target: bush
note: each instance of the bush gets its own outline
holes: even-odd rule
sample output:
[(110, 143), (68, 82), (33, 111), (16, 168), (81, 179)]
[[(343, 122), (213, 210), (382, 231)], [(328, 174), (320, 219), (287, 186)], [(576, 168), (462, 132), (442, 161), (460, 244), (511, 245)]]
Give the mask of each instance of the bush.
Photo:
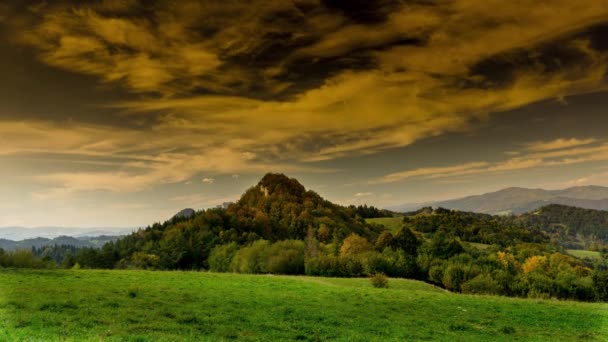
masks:
[(132, 264), (135, 268), (142, 269), (157, 269), (160, 263), (160, 259), (157, 255), (140, 252), (135, 252), (131, 257)]
[(389, 282), (388, 277), (381, 273), (376, 273), (370, 277), (370, 281), (373, 287), (378, 288), (388, 288), (389, 286)]
[(4, 267), (23, 268), (32, 268), (36, 269), (41, 268), (51, 268), (54, 266), (52, 262), (45, 262), (41, 259), (34, 256), (30, 250), (19, 250), (12, 252), (4, 252), (0, 254), (0, 266)]
[[(232, 244), (221, 246), (213, 250), (209, 263), (212, 270), (224, 271), (229, 269), (234, 272), (243, 273), (262, 273), (285, 274), (303, 274), (305, 270), (304, 260), (305, 246), (303, 241), (295, 240), (289, 240), (281, 241), (271, 244), (265, 240), (259, 240), (248, 246), (244, 247), (235, 252), (235, 249), (239, 247)], [(226, 267), (230, 261), (230, 268)], [(234, 253), (233, 257), (230, 256)]]
[(303, 274), (305, 270), (304, 255), (305, 257), (305, 246), (304, 242), (297, 240), (286, 240), (277, 242), (270, 246), (267, 252), (266, 270), (268, 273), (279, 274), (287, 274), (292, 275)]
[(307, 259), (305, 265), (305, 271), (306, 275), (332, 277), (358, 277), (364, 275), (364, 266), (362, 261), (359, 257), (349, 256), (340, 257), (331, 255), (321, 256)]
[(230, 271), (231, 264), (233, 259), (239, 248), (238, 244), (234, 243), (216, 246), (211, 252), (208, 261), (210, 270), (216, 272), (226, 272)]
[(526, 276), (529, 288), (528, 297), (533, 298), (549, 298), (555, 293), (554, 289), (555, 287), (554, 281), (546, 275), (536, 272), (532, 272)]
[(480, 274), (474, 278), (464, 283), (461, 288), (462, 293), (473, 294), (481, 294), (496, 295), (501, 294), (502, 288), (498, 282), (493, 279), (490, 275), (484, 274)]
[(598, 300), (603, 301), (608, 301), (608, 271), (604, 271), (594, 270), (592, 277), (593, 288), (595, 293)]
[(266, 273), (267, 269), (266, 265), (267, 257), (266, 253), (270, 243), (265, 240), (257, 240), (249, 246), (241, 248), (235, 255), (231, 264), (231, 271), (239, 273)]
[(467, 280), (465, 279), (466, 275), (465, 270), (463, 266), (458, 264), (450, 264), (446, 269), (443, 276), (442, 282), (445, 287), (449, 290), (457, 292), (461, 291), (461, 285)]

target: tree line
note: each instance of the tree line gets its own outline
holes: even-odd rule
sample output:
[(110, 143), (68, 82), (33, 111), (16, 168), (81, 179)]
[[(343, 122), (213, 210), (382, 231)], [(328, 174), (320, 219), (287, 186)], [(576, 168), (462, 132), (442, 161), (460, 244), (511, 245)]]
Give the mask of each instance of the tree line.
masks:
[(608, 300), (608, 264), (605, 252), (599, 260), (579, 259), (569, 255), (544, 232), (537, 228), (527, 228), (510, 220), (487, 215), (428, 208), (405, 215), (400, 229), (393, 233), (381, 226), (366, 223), (365, 218), (383, 212), (367, 207), (343, 207), (330, 202), (283, 175), (269, 174), (227, 209), (217, 208), (200, 211), (191, 217), (176, 217), (164, 223), (158, 223), (96, 249), (61, 246), (31, 251), (0, 252), (0, 267), (19, 267), (20, 263), (29, 267), (101, 268), (105, 269), (198, 270), (259, 274), (283, 274), (340, 277), (359, 277), (377, 274), (422, 280), (455, 292), (541, 298), (557, 298), (581, 300)]

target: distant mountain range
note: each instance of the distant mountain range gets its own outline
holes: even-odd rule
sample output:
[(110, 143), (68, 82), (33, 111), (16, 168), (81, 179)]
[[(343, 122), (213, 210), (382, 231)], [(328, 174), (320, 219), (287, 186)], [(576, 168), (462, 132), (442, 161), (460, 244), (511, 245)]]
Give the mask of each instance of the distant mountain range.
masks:
[(31, 249), (32, 247), (39, 248), (46, 246), (60, 245), (72, 246), (81, 248), (84, 247), (88, 247), (101, 248), (105, 243), (118, 240), (120, 236), (115, 235), (113, 236), (80, 237), (61, 236), (52, 239), (36, 237), (38, 238), (32, 238), (19, 241), (15, 241), (6, 239), (0, 239), (0, 248), (7, 251), (22, 249)]
[(465, 211), (492, 214), (519, 214), (529, 212), (550, 204), (557, 204), (588, 209), (603, 210), (608, 210), (608, 187), (594, 186), (581, 186), (558, 190), (531, 189), (525, 188), (513, 187), (489, 193), (444, 201), (422, 203), (418, 204), (408, 204), (387, 208), (395, 211), (402, 212), (415, 210), (425, 206), (440, 207)]
[(104, 227), (90, 228), (62, 227), (39, 227), (31, 228), (12, 226), (14, 227), (0, 227), (0, 239), (12, 240), (15, 241), (37, 238), (42, 238), (51, 239), (62, 236), (81, 237), (90, 237), (124, 235), (128, 234), (135, 230), (135, 228), (102, 228)]

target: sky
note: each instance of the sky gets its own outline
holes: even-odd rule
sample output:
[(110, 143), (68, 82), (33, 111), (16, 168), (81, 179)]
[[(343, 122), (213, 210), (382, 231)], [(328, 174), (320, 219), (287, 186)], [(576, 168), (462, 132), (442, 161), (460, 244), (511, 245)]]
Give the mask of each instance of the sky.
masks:
[(267, 172), (285, 173), (332, 201), (342, 204), (369, 204), (381, 207), (460, 197), (515, 186), (552, 189), (583, 185), (608, 185), (608, 2), (559, 0), (412, 0), (172, 1), (149, 0), (43, 1), (4, 0), (0, 4), (0, 221), (0, 226), (135, 227), (165, 220), (184, 207), (200, 209), (235, 200)]

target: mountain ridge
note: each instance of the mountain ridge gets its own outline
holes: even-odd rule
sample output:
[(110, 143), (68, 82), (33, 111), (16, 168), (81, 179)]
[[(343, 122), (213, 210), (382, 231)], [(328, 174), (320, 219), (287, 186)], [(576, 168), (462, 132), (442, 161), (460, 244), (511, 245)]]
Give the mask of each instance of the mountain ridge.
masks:
[(554, 204), (564, 205), (586, 209), (603, 210), (608, 210), (608, 187), (591, 185), (589, 186), (576, 186), (563, 189), (549, 190), (537, 188), (510, 187), (491, 192), (447, 200), (405, 205), (390, 207), (388, 209), (402, 212), (415, 210), (421, 207), (428, 206), (491, 214), (520, 214), (533, 211), (547, 205)]

